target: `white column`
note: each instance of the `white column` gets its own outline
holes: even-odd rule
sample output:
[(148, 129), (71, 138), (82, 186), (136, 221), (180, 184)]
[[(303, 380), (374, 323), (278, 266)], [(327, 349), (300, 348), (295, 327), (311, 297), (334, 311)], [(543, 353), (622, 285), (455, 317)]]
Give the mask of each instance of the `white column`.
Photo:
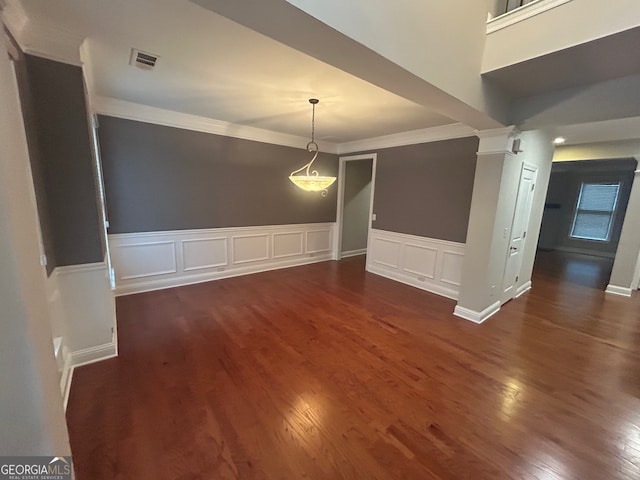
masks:
[(513, 152), (513, 144), (518, 132), (512, 127), (500, 129), (478, 132), (480, 140), (478, 152), (464, 260), (458, 303), (454, 312), (457, 316), (479, 323), (500, 309), (500, 299), (499, 290), (501, 282), (500, 268), (504, 266), (508, 241), (502, 234), (505, 200), (504, 181), (507, 171), (513, 170), (510, 164), (515, 156)]
[(631, 191), (619, 242), (609, 283), (606, 289), (607, 293), (622, 295), (627, 296), (631, 296), (632, 291), (638, 287), (637, 282), (634, 284), (636, 266), (640, 263), (639, 257), (640, 255), (640, 170), (636, 170), (633, 185)]
[[(458, 301), (454, 314), (468, 320), (480, 323), (500, 309), (503, 278), (522, 167), (525, 163), (537, 168), (537, 177), (527, 235), (522, 251), (523, 259), (516, 291), (522, 291), (530, 285), (530, 281), (552, 162), (553, 146), (549, 135), (539, 131), (520, 133), (512, 127), (502, 129), (477, 132), (480, 139), (462, 275)], [(519, 148), (513, 148), (516, 139), (521, 142)]]

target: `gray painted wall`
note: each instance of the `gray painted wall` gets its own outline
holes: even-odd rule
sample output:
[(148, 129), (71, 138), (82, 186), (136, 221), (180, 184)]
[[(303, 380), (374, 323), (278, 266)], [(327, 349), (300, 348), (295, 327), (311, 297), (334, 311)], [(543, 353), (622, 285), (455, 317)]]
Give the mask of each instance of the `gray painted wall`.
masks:
[(43, 239), (48, 259), (47, 269), (49, 273), (57, 266), (101, 262), (103, 258), (93, 164), (91, 154), (83, 78), (81, 68), (25, 54), (24, 69), (21, 74), (21, 94), (24, 100), (25, 124), (27, 131)]
[[(111, 234), (117, 233), (305, 223), (335, 222), (336, 216), (336, 185), (330, 187), (328, 197), (301, 190), (288, 180), (289, 174), (312, 158), (306, 150), (105, 116), (99, 116), (99, 135)], [(321, 174), (337, 175), (337, 155), (321, 154), (313, 165)]]
[(373, 224), (374, 228), (383, 230), (464, 243), (466, 240), (476, 163), (476, 154), (479, 141), (477, 137), (464, 138), (378, 150), (375, 193), (373, 213), (377, 214), (377, 220)]
[(38, 140), (36, 118), (36, 112), (31, 93), (27, 68), (26, 57), (15, 44), (15, 49), (19, 54), (19, 58), (14, 61), (14, 65), (20, 97), (21, 108), (29, 154), (31, 171), (37, 203), (38, 216), (44, 252), (48, 260), (46, 268), (48, 276), (52, 273), (56, 265), (54, 234), (52, 226), (46, 187), (46, 173), (45, 164), (41, 155)]
[(367, 241), (372, 180), (372, 159), (366, 160), (354, 160), (345, 162), (345, 182), (342, 239), (341, 253), (367, 248)]
[[(617, 159), (615, 160), (597, 160), (570, 162), (557, 162), (553, 165), (538, 246), (544, 249), (561, 249), (614, 257), (618, 244), (637, 163), (636, 159)], [(610, 242), (597, 242), (570, 238), (570, 234), (573, 218), (582, 181), (595, 182), (607, 181), (616, 182), (622, 182), (619, 200), (619, 205), (614, 221)]]

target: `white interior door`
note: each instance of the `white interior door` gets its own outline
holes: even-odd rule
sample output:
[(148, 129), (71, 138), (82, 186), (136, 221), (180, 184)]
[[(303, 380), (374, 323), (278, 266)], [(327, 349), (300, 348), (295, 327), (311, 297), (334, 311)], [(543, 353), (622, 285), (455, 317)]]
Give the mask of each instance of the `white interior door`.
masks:
[(537, 172), (536, 167), (524, 165), (521, 174), (516, 203), (510, 236), (509, 250), (508, 250), (504, 274), (501, 303), (504, 304), (515, 296), (517, 285), (522, 264), (522, 253), (527, 233), (531, 210)]

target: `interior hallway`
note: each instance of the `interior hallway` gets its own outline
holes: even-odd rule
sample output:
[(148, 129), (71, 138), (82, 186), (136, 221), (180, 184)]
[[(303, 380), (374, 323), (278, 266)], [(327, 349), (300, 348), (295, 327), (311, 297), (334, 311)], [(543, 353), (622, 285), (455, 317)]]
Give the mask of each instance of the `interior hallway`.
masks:
[(123, 479), (451, 479), (552, 478), (637, 479), (640, 474), (640, 294), (626, 299), (575, 283), (558, 281), (562, 268), (544, 269), (537, 263), (532, 290), (508, 304), (481, 327), (451, 315), (455, 302), (364, 272), (364, 256), (118, 298), (120, 357), (76, 369), (67, 414), (78, 480)]
[(547, 251), (538, 249), (534, 265), (534, 275), (540, 279), (544, 278), (550, 281), (571, 283), (604, 291), (609, 281), (613, 266), (614, 258), (558, 251)]

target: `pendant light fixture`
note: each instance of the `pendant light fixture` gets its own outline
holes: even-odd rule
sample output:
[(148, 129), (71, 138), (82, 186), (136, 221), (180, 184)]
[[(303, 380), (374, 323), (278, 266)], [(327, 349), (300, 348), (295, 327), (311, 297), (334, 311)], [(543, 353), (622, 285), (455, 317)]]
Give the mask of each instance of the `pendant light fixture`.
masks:
[[(311, 160), (300, 168), (292, 172), (289, 177), (290, 181), (300, 188), (307, 191), (321, 191), (324, 198), (328, 193), (327, 188), (335, 182), (336, 177), (326, 176), (320, 176), (317, 170), (311, 170), (311, 166), (316, 159), (319, 153), (319, 149), (315, 139), (315, 106), (319, 103), (318, 99), (311, 98), (309, 101), (312, 105), (312, 117), (311, 140), (307, 145), (307, 151), (314, 154)], [(298, 173), (304, 170), (304, 175)]]

